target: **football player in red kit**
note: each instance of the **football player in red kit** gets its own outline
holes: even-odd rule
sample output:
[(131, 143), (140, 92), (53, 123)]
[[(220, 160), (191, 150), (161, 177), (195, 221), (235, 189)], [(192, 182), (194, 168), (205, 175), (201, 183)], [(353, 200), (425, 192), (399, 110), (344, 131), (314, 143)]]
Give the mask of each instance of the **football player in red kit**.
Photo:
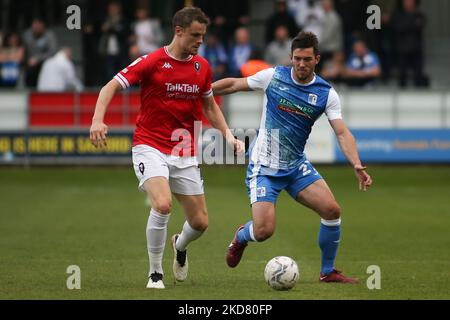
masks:
[(167, 235), (167, 226), (170, 215), (173, 194), (184, 210), (186, 220), (180, 234), (172, 235), (172, 244), (174, 252), (173, 272), (176, 280), (183, 281), (187, 278), (188, 264), (186, 249), (188, 244), (201, 236), (208, 226), (208, 216), (200, 171), (196, 157), (196, 123), (201, 123), (202, 112), (213, 127), (221, 131), (227, 142), (232, 145), (238, 154), (244, 153), (244, 143), (236, 139), (231, 133), (219, 108), (214, 100), (211, 87), (212, 75), (208, 62), (197, 54), (199, 47), (202, 43), (209, 20), (199, 8), (185, 7), (177, 12), (173, 18), (174, 38), (169, 45), (141, 57), (120, 72), (107, 84), (101, 90), (97, 101), (90, 131), (90, 139), (96, 147), (106, 147), (107, 126), (104, 122), (104, 116), (109, 103), (116, 92), (139, 83), (141, 104), (133, 139), (132, 155), (135, 173), (139, 181), (139, 189), (147, 194), (152, 206), (149, 217), (146, 231), (150, 268), (147, 288), (164, 288), (163, 279), (162, 258)]

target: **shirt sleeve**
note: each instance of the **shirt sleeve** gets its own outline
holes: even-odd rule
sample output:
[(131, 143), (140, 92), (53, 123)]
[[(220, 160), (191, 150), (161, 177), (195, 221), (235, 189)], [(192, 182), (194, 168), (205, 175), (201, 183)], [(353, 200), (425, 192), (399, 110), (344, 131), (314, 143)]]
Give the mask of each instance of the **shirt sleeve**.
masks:
[(252, 76), (248, 77), (247, 78), (247, 82), (250, 89), (255, 90), (261, 90), (265, 91), (267, 88), (274, 74), (275, 70), (274, 68), (269, 68), (258, 72)]
[(327, 116), (329, 120), (342, 119), (341, 108), (340, 100), (338, 95), (334, 88), (331, 88), (329, 92), (328, 98), (326, 106), (325, 113)]
[(114, 79), (117, 80), (124, 89), (128, 88), (132, 86), (142, 80), (143, 71), (148, 63), (149, 58), (147, 58), (147, 54), (143, 56), (138, 58), (132, 63), (114, 76)]
[(206, 77), (205, 84), (202, 93), (202, 97), (205, 98), (209, 97), (213, 95), (212, 88), (212, 72), (210, 67), (208, 63), (208, 65)]

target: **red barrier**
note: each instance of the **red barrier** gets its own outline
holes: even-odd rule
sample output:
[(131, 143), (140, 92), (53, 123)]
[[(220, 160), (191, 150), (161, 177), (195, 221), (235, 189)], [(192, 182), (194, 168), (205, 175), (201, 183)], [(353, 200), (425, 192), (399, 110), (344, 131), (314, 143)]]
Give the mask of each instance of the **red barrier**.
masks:
[[(94, 113), (96, 103), (98, 96), (98, 92), (92, 93), (87, 92), (78, 94), (70, 93), (36, 93), (30, 93), (29, 102), (29, 119), (31, 127), (89, 127)], [(115, 94), (109, 106), (105, 118), (105, 122), (112, 126), (133, 126), (139, 109), (139, 93), (124, 93)]]
[(73, 94), (59, 93), (54, 93), (50, 94), (46, 93), (32, 93), (29, 97), (29, 116), (30, 126), (74, 126), (74, 107), (75, 97)]
[[(35, 92), (30, 94), (29, 99), (29, 116), (30, 126), (35, 128), (44, 127), (89, 127), (94, 113), (95, 106), (98, 96), (98, 92), (70, 93), (41, 93)], [(140, 107), (140, 97), (139, 92), (122, 92), (114, 96), (108, 107), (105, 118), (105, 122), (108, 126), (119, 127), (130, 127), (134, 126)], [(211, 127), (204, 116), (202, 120), (204, 127)], [(222, 102), (221, 97), (214, 97), (220, 106)]]

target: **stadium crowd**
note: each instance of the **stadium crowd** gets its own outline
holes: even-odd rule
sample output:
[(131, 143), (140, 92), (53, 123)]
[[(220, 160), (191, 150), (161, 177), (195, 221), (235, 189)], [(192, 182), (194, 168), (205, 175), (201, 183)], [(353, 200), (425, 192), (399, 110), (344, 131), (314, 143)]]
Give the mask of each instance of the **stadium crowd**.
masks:
[[(209, 60), (215, 80), (230, 76), (234, 77), (247, 76), (273, 65), (289, 65), (290, 41), (301, 30), (314, 32), (319, 37), (321, 56), (318, 72), (325, 79), (350, 86), (369, 87), (396, 79), (399, 87), (411, 85), (424, 88), (430, 84), (423, 70), (423, 33), (425, 18), (420, 9), (418, 0), (274, 0), (274, 9), (264, 22), (264, 42), (258, 43), (252, 40), (250, 29), (255, 22), (250, 19), (250, 0), (238, 0), (218, 1), (198, 0), (188, 1), (174, 0), (173, 7), (174, 12), (187, 4), (198, 6), (211, 18), (211, 24), (199, 54)], [(164, 33), (166, 21), (151, 12), (155, 1), (144, 0), (126, 1), (113, 0), (108, 1), (87, 1), (83, 8), (86, 12), (82, 22), (82, 53), (80, 61), (84, 75), (82, 83), (75, 75), (71, 48), (60, 48), (55, 34), (42, 14), (38, 17), (28, 17), (27, 26), (23, 31), (17, 24), (10, 23), (7, 30), (0, 30), (0, 87), (18, 87), (21, 77), (24, 87), (48, 91), (80, 90), (84, 87), (98, 87), (110, 80), (118, 71), (141, 55), (151, 52), (166, 43), (172, 35)], [(366, 9), (373, 3), (381, 8), (381, 30), (369, 30), (366, 25)], [(42, 73), (57, 70), (64, 75), (58, 81), (48, 82)], [(408, 81), (408, 73), (412, 74), (412, 81)]]

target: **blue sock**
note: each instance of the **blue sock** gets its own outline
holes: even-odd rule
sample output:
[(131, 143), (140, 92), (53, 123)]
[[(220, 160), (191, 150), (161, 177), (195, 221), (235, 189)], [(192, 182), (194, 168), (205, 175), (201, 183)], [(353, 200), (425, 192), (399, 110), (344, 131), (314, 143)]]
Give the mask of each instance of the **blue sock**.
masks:
[[(336, 255), (339, 243), (340, 235), (340, 219), (336, 220), (322, 220), (319, 231), (318, 240), (319, 246), (322, 252), (321, 259), (322, 257), (322, 262), (321, 273), (326, 275), (332, 272), (334, 268), (334, 262)], [(326, 225), (322, 222), (324, 221), (328, 224), (330, 223), (333, 225)]]
[(253, 221), (250, 221), (245, 224), (245, 225), (237, 234), (237, 239), (239, 243), (244, 244), (248, 242), (249, 241), (255, 241), (253, 233)]

